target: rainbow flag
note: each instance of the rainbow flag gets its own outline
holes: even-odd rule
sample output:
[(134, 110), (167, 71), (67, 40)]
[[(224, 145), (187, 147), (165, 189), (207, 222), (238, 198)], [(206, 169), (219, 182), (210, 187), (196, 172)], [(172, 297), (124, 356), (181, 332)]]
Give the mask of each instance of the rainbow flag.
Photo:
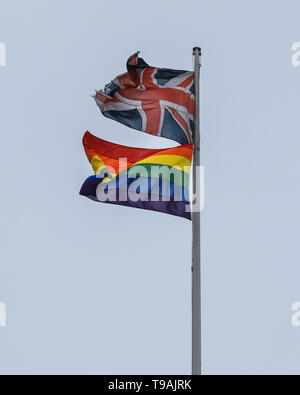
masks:
[(166, 149), (148, 149), (128, 147), (112, 143), (96, 137), (87, 131), (83, 138), (83, 145), (88, 159), (94, 171), (94, 175), (87, 179), (81, 187), (80, 194), (98, 202), (114, 204), (157, 211), (191, 219), (189, 196), (189, 178), (193, 148), (193, 144), (188, 144)]

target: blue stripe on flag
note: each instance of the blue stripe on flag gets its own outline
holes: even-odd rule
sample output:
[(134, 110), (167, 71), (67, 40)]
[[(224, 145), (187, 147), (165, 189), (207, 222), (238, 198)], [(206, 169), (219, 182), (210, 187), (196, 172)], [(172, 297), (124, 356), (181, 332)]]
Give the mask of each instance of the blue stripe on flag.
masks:
[(188, 144), (188, 140), (186, 135), (184, 131), (180, 125), (176, 122), (171, 114), (167, 108), (165, 108), (164, 120), (162, 129), (161, 134), (162, 137), (169, 138), (175, 140), (180, 144)]
[(133, 110), (121, 111), (115, 110), (111, 110), (105, 111), (104, 110), (103, 115), (109, 118), (119, 122), (129, 127), (134, 129), (141, 130), (142, 126), (142, 120), (138, 110), (134, 109)]

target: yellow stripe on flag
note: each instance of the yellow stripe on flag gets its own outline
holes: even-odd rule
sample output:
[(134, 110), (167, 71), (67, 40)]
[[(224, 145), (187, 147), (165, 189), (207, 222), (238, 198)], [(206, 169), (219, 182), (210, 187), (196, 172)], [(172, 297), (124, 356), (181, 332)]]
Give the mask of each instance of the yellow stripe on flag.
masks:
[(157, 164), (170, 166), (175, 167), (179, 170), (183, 171), (189, 174), (190, 174), (190, 171), (191, 161), (185, 157), (177, 155), (152, 155), (134, 164), (135, 165), (146, 163), (153, 164)]

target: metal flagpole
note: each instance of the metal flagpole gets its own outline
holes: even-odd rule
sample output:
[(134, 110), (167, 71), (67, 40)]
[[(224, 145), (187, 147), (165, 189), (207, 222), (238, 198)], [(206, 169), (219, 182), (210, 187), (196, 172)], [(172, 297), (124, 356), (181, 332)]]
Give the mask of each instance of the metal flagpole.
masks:
[(200, 243), (200, 189), (199, 185), (200, 181), (197, 177), (200, 164), (200, 122), (199, 117), (200, 97), (199, 92), (200, 84), (201, 48), (193, 47), (194, 63), (195, 102), (195, 123), (194, 140), (193, 163), (193, 194), (196, 199), (193, 203), (192, 220), (193, 235), (192, 246), (192, 375), (201, 375), (201, 288)]

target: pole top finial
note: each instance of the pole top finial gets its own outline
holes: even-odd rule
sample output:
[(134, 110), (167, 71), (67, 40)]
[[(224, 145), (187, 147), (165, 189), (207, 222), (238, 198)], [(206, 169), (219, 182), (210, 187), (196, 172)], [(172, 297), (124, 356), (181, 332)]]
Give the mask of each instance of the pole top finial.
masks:
[(193, 55), (197, 54), (196, 53), (197, 51), (200, 56), (201, 54), (201, 48), (199, 47), (194, 47), (193, 50)]

